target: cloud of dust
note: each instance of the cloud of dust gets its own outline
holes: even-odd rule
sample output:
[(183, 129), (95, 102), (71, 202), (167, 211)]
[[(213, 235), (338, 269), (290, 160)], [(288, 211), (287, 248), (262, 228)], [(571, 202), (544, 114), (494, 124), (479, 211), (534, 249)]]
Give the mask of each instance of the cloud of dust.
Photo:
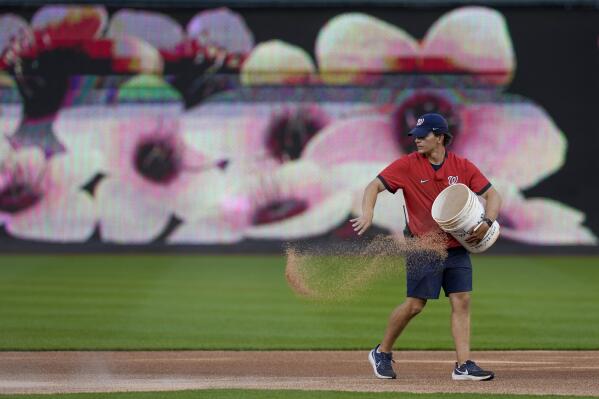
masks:
[[(300, 297), (322, 301), (331, 301), (351, 299), (381, 279), (405, 273), (406, 257), (411, 255), (418, 256), (420, 260), (411, 267), (418, 267), (419, 264), (428, 265), (440, 262), (447, 257), (446, 243), (448, 238), (444, 232), (433, 232), (416, 238), (405, 238), (398, 236), (380, 235), (369, 241), (346, 242), (334, 245), (313, 247), (302, 247), (289, 243), (286, 250), (287, 260), (285, 275), (290, 288)], [(411, 274), (418, 270), (410, 270)]]

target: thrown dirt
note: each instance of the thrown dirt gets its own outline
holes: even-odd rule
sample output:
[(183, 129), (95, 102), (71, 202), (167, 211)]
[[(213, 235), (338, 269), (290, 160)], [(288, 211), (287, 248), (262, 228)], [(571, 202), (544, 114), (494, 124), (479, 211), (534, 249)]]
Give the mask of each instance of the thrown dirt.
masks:
[[(440, 262), (447, 257), (446, 242), (446, 234), (434, 232), (417, 238), (408, 238), (380, 235), (368, 242), (360, 241), (313, 247), (301, 247), (297, 245), (289, 244), (286, 251), (287, 259), (285, 274), (288, 284), (298, 296), (316, 300), (331, 301), (348, 299), (358, 295), (374, 283), (388, 277), (406, 273), (406, 257), (411, 256), (418, 256), (420, 261), (413, 264), (427, 266)], [(410, 270), (412, 274), (418, 270)]]

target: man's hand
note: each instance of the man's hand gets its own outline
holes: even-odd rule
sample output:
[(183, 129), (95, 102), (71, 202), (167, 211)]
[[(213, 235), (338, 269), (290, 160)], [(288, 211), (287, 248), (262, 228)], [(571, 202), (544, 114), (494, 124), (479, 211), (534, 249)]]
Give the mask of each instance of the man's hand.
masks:
[(472, 231), (471, 230), (470, 235), (465, 241), (469, 244), (474, 245), (478, 244), (482, 240), (489, 229), (490, 228), (486, 222), (482, 221), (478, 224), (478, 225), (474, 227)]
[(379, 178), (374, 178), (367, 186), (364, 191), (362, 202), (362, 216), (350, 220), (350, 221), (355, 232), (356, 231), (358, 235), (362, 235), (372, 224), (373, 214), (376, 201), (378, 194), (386, 189), (382, 182)]
[(353, 229), (357, 232), (358, 235), (362, 235), (372, 224), (372, 220), (373, 216), (368, 214), (364, 214), (364, 215), (358, 217), (350, 220), (352, 224)]

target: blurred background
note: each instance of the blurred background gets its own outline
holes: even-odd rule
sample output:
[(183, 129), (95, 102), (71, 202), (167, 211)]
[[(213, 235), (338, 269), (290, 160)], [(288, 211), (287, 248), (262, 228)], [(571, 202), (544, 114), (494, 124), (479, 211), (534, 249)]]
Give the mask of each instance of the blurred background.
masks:
[[(173, 1), (166, 7), (156, 1), (121, 1), (54, 5), (38, 1), (0, 2), (0, 248), (4, 251), (174, 251), (279, 253), (285, 241), (327, 243), (356, 239), (347, 220), (359, 213), (363, 187), (387, 164), (413, 149), (407, 132), (422, 112), (441, 112), (448, 120), (455, 139), (449, 149), (472, 160), (500, 191), (505, 201), (500, 218), (503, 238), (490, 250), (495, 253), (596, 253), (599, 228), (595, 158), (597, 150), (596, 92), (599, 88), (599, 13), (595, 1), (489, 1), (483, 6), (457, 1), (306, 1), (284, 2), (260, 0), (213, 2)], [(401, 232), (405, 225), (402, 195), (381, 194), (371, 234)]]

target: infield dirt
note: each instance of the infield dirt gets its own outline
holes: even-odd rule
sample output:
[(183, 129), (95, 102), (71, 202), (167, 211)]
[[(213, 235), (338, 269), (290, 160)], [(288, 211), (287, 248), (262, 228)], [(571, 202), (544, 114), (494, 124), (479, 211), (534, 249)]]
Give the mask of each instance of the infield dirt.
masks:
[(138, 352), (0, 352), (0, 394), (17, 393), (113, 392), (120, 391), (159, 391), (228, 388), (257, 389), (285, 389), (390, 392), (461, 392), (484, 393), (578, 395), (599, 395), (599, 351), (489, 351), (473, 352), (472, 357), (482, 366), (496, 372), (494, 381), (482, 382), (452, 381), (450, 377), (454, 354), (447, 351), (396, 351), (398, 380), (379, 380), (374, 377), (365, 351), (174, 351)]

